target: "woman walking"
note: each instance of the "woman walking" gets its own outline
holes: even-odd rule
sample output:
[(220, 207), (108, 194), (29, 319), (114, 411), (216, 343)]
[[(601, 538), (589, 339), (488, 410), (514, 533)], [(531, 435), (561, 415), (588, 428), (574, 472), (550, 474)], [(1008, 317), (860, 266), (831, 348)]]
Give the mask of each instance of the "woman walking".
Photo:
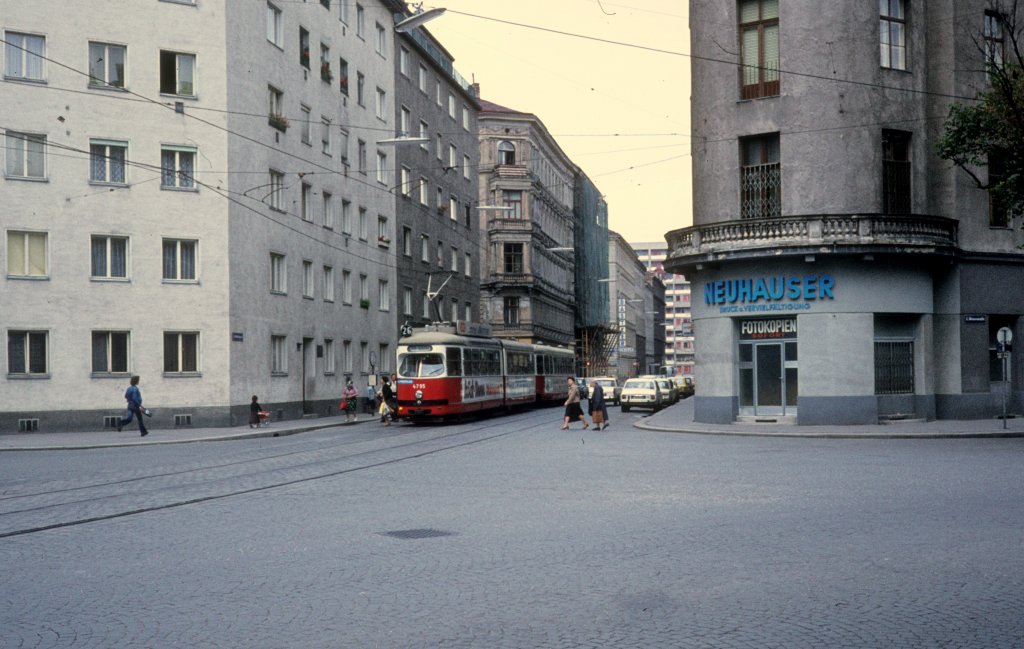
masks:
[(565, 403), (564, 423), (561, 430), (567, 430), (571, 421), (580, 420), (584, 425), (584, 429), (590, 428), (586, 420), (580, 405), (581, 400), (579, 390), (573, 377), (568, 377), (568, 397)]
[(357, 417), (356, 413), (358, 393), (351, 380), (348, 380), (344, 389), (342, 397), (343, 409), (346, 415), (346, 422), (355, 421)]

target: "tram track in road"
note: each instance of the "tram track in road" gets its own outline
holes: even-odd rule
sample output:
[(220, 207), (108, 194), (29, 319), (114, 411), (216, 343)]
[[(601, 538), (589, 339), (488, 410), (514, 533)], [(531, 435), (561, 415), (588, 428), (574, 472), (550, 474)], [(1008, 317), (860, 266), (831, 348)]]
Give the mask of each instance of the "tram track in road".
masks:
[[(509, 418), (503, 418), (470, 428), (355, 452), (283, 465), (265, 466), (268, 462), (310, 453), (321, 455), (333, 448), (296, 451), (252, 459), (137, 477), (7, 498), (8, 503), (90, 489), (102, 490), (129, 484), (134, 486), (130, 493), (98, 494), (93, 497), (48, 503), (0, 512), (0, 539), (15, 537), (117, 519), (256, 493), (383, 467), (550, 426), (550, 418), (541, 412), (526, 418), (523, 425), (507, 431), (487, 434), (491, 430), (509, 424)], [(155, 485), (145, 489), (145, 480), (155, 481), (198, 474), (211, 471), (216, 474), (185, 483)], [(225, 475), (216, 473), (218, 469), (242, 467), (254, 465), (251, 470)], [(352, 466), (329, 466), (354, 461)], [(457, 440), (473, 434), (478, 435), (470, 439)], [(177, 495), (181, 490), (190, 493)], [(338, 445), (351, 447), (352, 443)]]

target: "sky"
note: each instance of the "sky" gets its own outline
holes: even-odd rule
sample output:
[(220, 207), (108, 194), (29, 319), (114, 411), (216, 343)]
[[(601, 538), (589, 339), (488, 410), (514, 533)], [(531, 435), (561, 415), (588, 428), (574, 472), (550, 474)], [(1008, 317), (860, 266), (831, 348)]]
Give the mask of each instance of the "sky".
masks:
[[(610, 227), (631, 242), (663, 241), (665, 232), (692, 225), (689, 93), (688, 0), (432, 0), (424, 3), (423, 8), (444, 7), (448, 11), (425, 25), (455, 59), (455, 69), (467, 79), (480, 84), (482, 98), (506, 107), (538, 116), (568, 156), (590, 177), (608, 202)], [(557, 34), (507, 23), (515, 23), (567, 33)], [(592, 39), (640, 46), (632, 47)]]

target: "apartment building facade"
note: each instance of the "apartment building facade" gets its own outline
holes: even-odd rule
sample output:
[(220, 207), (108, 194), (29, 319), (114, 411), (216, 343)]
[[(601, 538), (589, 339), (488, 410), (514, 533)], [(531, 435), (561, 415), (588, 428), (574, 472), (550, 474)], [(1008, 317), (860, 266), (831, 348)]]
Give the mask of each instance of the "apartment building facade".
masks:
[(663, 242), (636, 242), (630, 244), (649, 273), (658, 276), (665, 285), (664, 336), (665, 340), (664, 370), (668, 375), (692, 376), (694, 364), (694, 342), (691, 309), (691, 285), (684, 276), (665, 271), (664, 264), (668, 254), (667, 244)]
[(817, 2), (740, 1), (691, 5), (691, 52), (719, 51), (719, 43), (736, 43), (740, 53), (735, 64), (693, 59), (693, 134), (702, 151), (694, 160), (695, 226), (666, 234), (670, 250), (665, 267), (692, 280), (698, 386), (694, 410), (698, 421), (727, 422), (744, 417), (795, 421), (800, 424), (858, 424), (903, 417), (953, 419), (997, 416), (1006, 397), (1013, 411), (1022, 409), (1021, 345), (1003, 359), (997, 333), (1006, 328), (1020, 341), (1024, 308), (1024, 237), (1017, 217), (1006, 213), (962, 171), (935, 156), (934, 147), (952, 102), (966, 101), (988, 86), (985, 57), (1000, 55), (1008, 17), (983, 0), (836, 2), (823, 11)]
[(369, 373), (393, 369), (396, 277), (391, 246), (395, 224), (393, 149), (377, 143), (394, 133), (394, 13), (405, 9), (398, 2), (191, 2), (184, 0), (89, 2), (61, 6), (61, 20), (31, 4), (4, 0), (0, 20), (5, 44), (0, 100), (5, 142), (3, 276), (0, 300), (5, 340), (0, 430), (69, 430), (107, 428), (124, 409), (123, 393), (131, 375), (140, 375), (145, 404), (156, 411), (154, 425), (230, 425), (246, 421), (251, 396), (283, 418), (333, 412), (346, 377), (364, 386)]
[(536, 115), (515, 110), (481, 99), (479, 122), (479, 207), (482, 251), (481, 283), (482, 321), (490, 324), (496, 336), (525, 341), (572, 347), (575, 337), (575, 273), (572, 253), (575, 241), (573, 202), (575, 167)]
[[(653, 336), (653, 318), (646, 312), (654, 310), (655, 302), (646, 275), (646, 270), (633, 249), (618, 232), (610, 231), (608, 247), (609, 268), (608, 279), (610, 306), (617, 339), (609, 357), (609, 371), (621, 382), (626, 379), (648, 373), (648, 339)], [(654, 354), (653, 340), (650, 352)]]
[(398, 172), (396, 246), (398, 306), (395, 310), (398, 331), (439, 321), (479, 321), (480, 296), (479, 281), (480, 226), (476, 210), (479, 157), (477, 134), (479, 107), (472, 87), (453, 67), (454, 59), (425, 28), (419, 27), (400, 34), (395, 62), (396, 96), (395, 112), (396, 136), (424, 141), (396, 144), (395, 151)]

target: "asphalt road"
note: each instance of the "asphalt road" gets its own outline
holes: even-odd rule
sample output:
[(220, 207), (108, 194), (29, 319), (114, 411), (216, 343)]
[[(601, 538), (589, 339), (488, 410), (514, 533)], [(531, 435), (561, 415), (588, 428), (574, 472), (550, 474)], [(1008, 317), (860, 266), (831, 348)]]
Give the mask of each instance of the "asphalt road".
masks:
[(197, 444), (0, 454), (0, 647), (928, 647), (1022, 647), (1024, 640), (1024, 439), (852, 440), (712, 437), (637, 431), (615, 410), (609, 431), (560, 430), (560, 411), (545, 410), (451, 426), (348, 427), (284, 437)]

